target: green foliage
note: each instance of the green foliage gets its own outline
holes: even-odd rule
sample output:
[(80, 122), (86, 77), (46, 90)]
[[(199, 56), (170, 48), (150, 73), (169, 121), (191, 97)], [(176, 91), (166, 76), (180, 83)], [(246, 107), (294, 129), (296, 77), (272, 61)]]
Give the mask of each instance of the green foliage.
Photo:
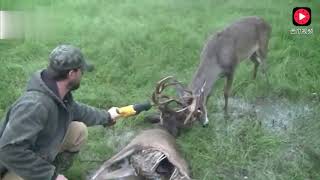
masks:
[[(0, 115), (3, 116), (6, 110), (22, 93), (29, 75), (36, 70), (46, 67), (48, 54), (59, 43), (70, 43), (80, 47), (85, 55), (96, 67), (96, 72), (85, 74), (80, 90), (74, 93), (77, 100), (99, 107), (123, 106), (149, 99), (156, 82), (164, 76), (173, 75), (186, 84), (190, 81), (199, 61), (200, 51), (207, 37), (242, 16), (255, 15), (265, 18), (272, 26), (272, 35), (267, 62), (270, 85), (266, 83), (265, 77), (259, 72), (257, 81), (252, 81), (253, 64), (249, 61), (243, 62), (237, 70), (233, 90), (234, 96), (242, 98), (251, 103), (262, 97), (283, 98), (288, 99), (293, 103), (301, 101), (312, 107), (310, 114), (290, 119), (291, 125), (284, 133), (275, 132), (261, 125), (259, 117), (247, 115), (234, 117), (227, 123), (221, 118), (222, 108), (218, 101), (222, 97), (223, 80), (218, 81), (209, 103), (210, 127), (204, 129), (197, 125), (183, 134), (178, 140), (178, 144), (189, 163), (195, 179), (242, 179), (246, 176), (250, 179), (319, 179), (320, 158), (319, 123), (320, 74), (319, 29), (319, 12), (315, 9), (317, 4), (313, 1), (273, 0), (266, 1), (244, 0), (233, 1), (211, 0), (185, 0), (165, 1), (143, 0), (138, 1), (126, 0), (66, 0), (62, 1), (42, 0), (3, 0), (0, 4), (1, 10), (28, 10), (25, 40), (0, 40), (0, 93)], [(121, 120), (113, 129), (91, 128), (88, 145), (81, 153), (74, 166), (66, 175), (71, 179), (84, 179), (128, 141), (137, 130), (146, 126), (143, 121), (144, 113), (136, 117)], [(289, 30), (294, 27), (291, 23), (291, 11), (294, 6), (308, 6), (312, 8), (314, 17), (311, 27), (314, 31), (314, 35), (290, 35)]]

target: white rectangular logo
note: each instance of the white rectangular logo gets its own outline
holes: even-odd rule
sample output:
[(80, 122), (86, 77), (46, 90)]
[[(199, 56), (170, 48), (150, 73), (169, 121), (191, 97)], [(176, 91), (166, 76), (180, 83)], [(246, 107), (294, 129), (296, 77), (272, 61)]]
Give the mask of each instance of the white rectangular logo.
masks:
[(23, 38), (24, 36), (25, 31), (24, 18), (23, 12), (15, 11), (0, 11), (0, 39), (12, 39)]

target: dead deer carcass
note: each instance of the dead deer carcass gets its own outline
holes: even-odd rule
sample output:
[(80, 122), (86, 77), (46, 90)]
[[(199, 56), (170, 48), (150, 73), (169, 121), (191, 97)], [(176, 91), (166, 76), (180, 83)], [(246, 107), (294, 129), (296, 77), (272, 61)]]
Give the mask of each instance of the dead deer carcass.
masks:
[(190, 180), (190, 175), (187, 164), (178, 151), (176, 145), (175, 137), (163, 129), (157, 128), (143, 131), (137, 136), (123, 149), (104, 163), (96, 173), (92, 176), (91, 180), (109, 180), (113, 179), (122, 180), (132, 180), (152, 179), (186, 180)]
[[(265, 61), (267, 56), (268, 46), (271, 30), (271, 26), (266, 21), (259, 17), (245, 17), (233, 23), (221, 31), (217, 33), (208, 39), (202, 50), (200, 58), (200, 63), (193, 77), (192, 81), (189, 85), (189, 87), (195, 95), (203, 93), (202, 99), (197, 101), (197, 110), (199, 110), (203, 113), (202, 121), (204, 125), (208, 124), (208, 119), (206, 105), (214, 84), (221, 74), (226, 78), (224, 89), (225, 104), (224, 109), (225, 113), (227, 113), (228, 105), (228, 101), (236, 67), (244, 59), (249, 58), (254, 64), (253, 77), (256, 78), (257, 71), (259, 64), (262, 64), (263, 71), (265, 74), (266, 66)], [(183, 92), (180, 92), (181, 96), (184, 97)]]

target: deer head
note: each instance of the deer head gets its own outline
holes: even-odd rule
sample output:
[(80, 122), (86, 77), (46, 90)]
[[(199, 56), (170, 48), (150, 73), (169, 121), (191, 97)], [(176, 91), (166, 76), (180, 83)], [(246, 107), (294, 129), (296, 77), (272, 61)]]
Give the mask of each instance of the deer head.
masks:
[[(153, 103), (157, 106), (160, 112), (160, 124), (165, 128), (172, 134), (176, 136), (178, 134), (178, 130), (185, 127), (190, 127), (193, 122), (199, 120), (202, 114), (200, 107), (201, 103), (202, 95), (195, 95), (182, 84), (173, 77), (171, 75), (160, 80), (157, 84), (155, 90), (152, 95), (152, 99)], [(178, 98), (174, 97), (171, 97), (167, 95), (163, 94), (164, 90), (168, 87), (174, 87), (178, 92)]]

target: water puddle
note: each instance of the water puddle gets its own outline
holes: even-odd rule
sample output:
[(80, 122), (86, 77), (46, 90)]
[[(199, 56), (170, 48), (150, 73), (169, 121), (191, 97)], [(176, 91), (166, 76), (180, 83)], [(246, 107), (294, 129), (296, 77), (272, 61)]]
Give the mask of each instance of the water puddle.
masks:
[[(229, 119), (236, 122), (237, 120), (244, 119), (255, 119), (259, 121), (263, 127), (273, 131), (285, 131), (291, 127), (293, 120), (300, 118), (306, 117), (312, 113), (312, 106), (305, 102), (291, 102), (287, 99), (265, 98), (258, 98), (253, 102), (248, 101), (244, 99), (238, 98), (229, 98)], [(224, 100), (225, 99), (221, 98), (216, 101), (218, 109), (218, 112), (214, 113), (214, 116), (219, 119), (224, 119), (223, 107), (224, 105)]]

